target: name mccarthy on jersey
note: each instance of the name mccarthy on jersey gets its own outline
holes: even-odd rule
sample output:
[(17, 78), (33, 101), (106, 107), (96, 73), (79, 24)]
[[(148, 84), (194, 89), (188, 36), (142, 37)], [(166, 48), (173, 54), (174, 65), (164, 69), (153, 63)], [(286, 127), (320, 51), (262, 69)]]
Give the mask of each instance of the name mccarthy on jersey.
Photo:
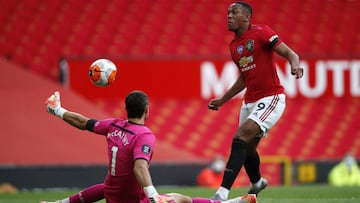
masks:
[(128, 145), (129, 143), (128, 139), (126, 135), (123, 131), (118, 130), (114, 130), (116, 131), (110, 132), (107, 134), (107, 138), (114, 137), (119, 137), (121, 140), (124, 146)]

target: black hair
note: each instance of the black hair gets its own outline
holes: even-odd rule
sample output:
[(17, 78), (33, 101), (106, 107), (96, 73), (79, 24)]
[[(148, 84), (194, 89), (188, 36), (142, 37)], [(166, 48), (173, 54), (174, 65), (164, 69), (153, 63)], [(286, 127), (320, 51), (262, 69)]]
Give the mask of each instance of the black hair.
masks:
[(245, 2), (240, 1), (238, 2), (233, 3), (239, 5), (240, 5), (246, 9), (249, 13), (252, 17), (252, 7), (250, 6), (251, 5)]
[(148, 105), (149, 101), (148, 102), (148, 97), (144, 92), (136, 90), (128, 94), (125, 100), (125, 102), (127, 113), (127, 117), (130, 118), (141, 118), (145, 110), (145, 107)]

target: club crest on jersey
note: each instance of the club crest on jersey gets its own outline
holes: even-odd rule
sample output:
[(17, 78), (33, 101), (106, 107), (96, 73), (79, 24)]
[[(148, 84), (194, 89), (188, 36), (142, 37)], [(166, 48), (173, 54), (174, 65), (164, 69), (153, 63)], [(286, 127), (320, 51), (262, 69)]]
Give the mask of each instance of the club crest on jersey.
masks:
[(249, 40), (247, 41), (245, 47), (246, 45), (246, 50), (249, 52), (253, 50), (254, 46), (254, 40)]
[(240, 54), (242, 54), (244, 46), (243, 48), (243, 45), (239, 45), (241, 46), (237, 47), (237, 52)]
[(142, 148), (142, 152), (144, 152), (146, 154), (150, 154), (151, 149), (149, 145), (143, 145)]

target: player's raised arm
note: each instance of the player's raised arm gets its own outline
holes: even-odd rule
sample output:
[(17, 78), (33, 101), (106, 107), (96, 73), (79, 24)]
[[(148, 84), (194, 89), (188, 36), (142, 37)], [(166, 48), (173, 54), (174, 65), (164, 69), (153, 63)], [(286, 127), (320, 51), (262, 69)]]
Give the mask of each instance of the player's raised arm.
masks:
[(293, 76), (294, 74), (297, 80), (303, 76), (303, 68), (301, 67), (300, 66), (299, 56), (290, 48), (284, 43), (282, 43), (275, 47), (274, 48), (274, 49), (278, 54), (282, 56), (288, 60), (291, 66), (291, 73)]
[(75, 127), (79, 129), (84, 130), (86, 129), (86, 123), (90, 119), (80, 114), (75, 112), (71, 112), (65, 109), (61, 106), (60, 98), (60, 94), (57, 90), (55, 93), (48, 98), (45, 102), (47, 109), (48, 112), (57, 116), (64, 120), (66, 122)]

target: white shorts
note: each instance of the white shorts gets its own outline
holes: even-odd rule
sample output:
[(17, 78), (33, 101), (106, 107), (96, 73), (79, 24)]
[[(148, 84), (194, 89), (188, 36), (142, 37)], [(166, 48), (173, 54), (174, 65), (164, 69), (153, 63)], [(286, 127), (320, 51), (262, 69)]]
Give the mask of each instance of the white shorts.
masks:
[(245, 122), (246, 119), (250, 119), (254, 121), (259, 125), (262, 132), (256, 137), (266, 136), (267, 132), (275, 125), (282, 115), (284, 111), (286, 106), (286, 101), (285, 103), (286, 98), (285, 94), (279, 94), (275, 95), (262, 98), (255, 102), (251, 103), (247, 103), (243, 102), (240, 112), (240, 125)]

